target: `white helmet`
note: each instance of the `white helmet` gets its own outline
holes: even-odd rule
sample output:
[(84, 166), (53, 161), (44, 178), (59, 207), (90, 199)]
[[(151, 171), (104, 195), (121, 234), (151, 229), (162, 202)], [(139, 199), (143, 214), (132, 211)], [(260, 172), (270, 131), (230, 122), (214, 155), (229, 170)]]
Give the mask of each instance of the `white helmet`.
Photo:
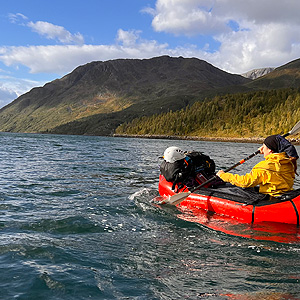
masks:
[(177, 147), (173, 146), (168, 148), (164, 151), (164, 156), (163, 156), (166, 162), (173, 163), (186, 157), (186, 154), (185, 156), (184, 151)]

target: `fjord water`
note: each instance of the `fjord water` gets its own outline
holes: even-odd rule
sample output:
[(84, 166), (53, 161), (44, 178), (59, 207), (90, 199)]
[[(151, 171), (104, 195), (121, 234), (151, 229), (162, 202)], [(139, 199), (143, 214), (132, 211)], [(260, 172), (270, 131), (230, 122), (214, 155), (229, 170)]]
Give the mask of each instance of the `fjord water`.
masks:
[[(258, 240), (229, 235), (208, 228), (200, 224), (185, 221), (177, 217), (178, 211), (174, 208), (160, 209), (150, 204), (150, 200), (158, 195), (157, 188), (160, 162), (158, 158), (168, 146), (176, 145), (186, 150), (198, 150), (210, 155), (216, 162), (218, 168), (227, 167), (257, 150), (258, 144), (227, 143), (100, 137), (18, 134), (2, 133), (0, 137), (1, 141), (0, 152), (1, 158), (0, 181), (0, 254), (1, 266), (0, 281), (1, 299), (252, 299), (300, 299), (300, 244), (292, 244)], [(262, 157), (256, 157), (236, 170), (241, 173), (248, 171)]]

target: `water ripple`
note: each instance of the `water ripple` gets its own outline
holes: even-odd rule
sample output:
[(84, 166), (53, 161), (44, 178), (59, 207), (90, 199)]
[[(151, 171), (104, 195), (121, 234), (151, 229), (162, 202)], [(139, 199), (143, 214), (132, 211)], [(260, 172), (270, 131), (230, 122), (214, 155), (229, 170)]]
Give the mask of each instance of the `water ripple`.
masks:
[[(2, 166), (0, 172), (0, 231), (1, 293), (3, 299), (197, 299), (298, 299), (300, 272), (299, 254), (300, 249), (298, 245), (281, 244), (234, 237), (179, 218), (175, 207), (161, 209), (150, 204), (150, 200), (158, 195), (157, 189), (160, 160), (158, 158), (168, 146), (177, 145), (186, 150), (199, 150), (211, 155), (219, 168), (226, 167), (255, 151), (259, 145), (223, 143), (98, 137), (19, 134), (2, 133), (0, 151)], [(240, 168), (236, 172), (245, 173), (261, 158), (257, 157)]]

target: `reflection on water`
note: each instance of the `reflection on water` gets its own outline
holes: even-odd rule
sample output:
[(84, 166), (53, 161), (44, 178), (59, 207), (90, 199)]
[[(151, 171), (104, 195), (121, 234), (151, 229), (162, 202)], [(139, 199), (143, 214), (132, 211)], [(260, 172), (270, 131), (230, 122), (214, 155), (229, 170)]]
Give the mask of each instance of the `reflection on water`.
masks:
[(220, 231), (227, 234), (237, 236), (258, 240), (271, 241), (282, 243), (300, 243), (300, 229), (296, 225), (270, 222), (265, 222), (252, 224), (242, 223), (239, 220), (225, 216), (219, 215), (199, 209), (193, 208), (189, 209), (182, 207), (180, 209), (182, 213), (178, 214), (178, 218), (191, 222), (195, 222), (203, 225), (209, 228)]

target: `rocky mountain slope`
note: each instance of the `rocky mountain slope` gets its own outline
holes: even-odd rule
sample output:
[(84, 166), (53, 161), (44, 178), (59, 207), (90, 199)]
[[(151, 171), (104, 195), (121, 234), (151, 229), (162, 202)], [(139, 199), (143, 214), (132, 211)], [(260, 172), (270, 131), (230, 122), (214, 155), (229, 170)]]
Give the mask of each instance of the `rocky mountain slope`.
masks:
[(251, 82), (246, 84), (246, 86), (252, 89), (270, 89), (287, 88), (291, 87), (295, 88), (299, 88), (300, 84), (300, 59), (297, 59), (275, 69), (271, 72), (265, 76), (259, 78)]
[(174, 58), (165, 56), (140, 60), (136, 59), (122, 59), (103, 62), (93, 62), (79, 67), (69, 74), (45, 85), (44, 87), (36, 88), (18, 98), (10, 104), (0, 110), (0, 131), (21, 132), (45, 132), (75, 134), (110, 135), (118, 125), (125, 121), (130, 120), (138, 116), (149, 115), (166, 111), (180, 109), (198, 100), (222, 90), (234, 91), (244, 89), (242, 85), (251, 81), (241, 76), (227, 73), (202, 60), (194, 58)]
[(240, 75), (242, 75), (242, 76), (253, 80), (268, 74), (274, 70), (276, 68), (271, 68), (270, 67), (266, 68), (254, 69), (250, 71)]

